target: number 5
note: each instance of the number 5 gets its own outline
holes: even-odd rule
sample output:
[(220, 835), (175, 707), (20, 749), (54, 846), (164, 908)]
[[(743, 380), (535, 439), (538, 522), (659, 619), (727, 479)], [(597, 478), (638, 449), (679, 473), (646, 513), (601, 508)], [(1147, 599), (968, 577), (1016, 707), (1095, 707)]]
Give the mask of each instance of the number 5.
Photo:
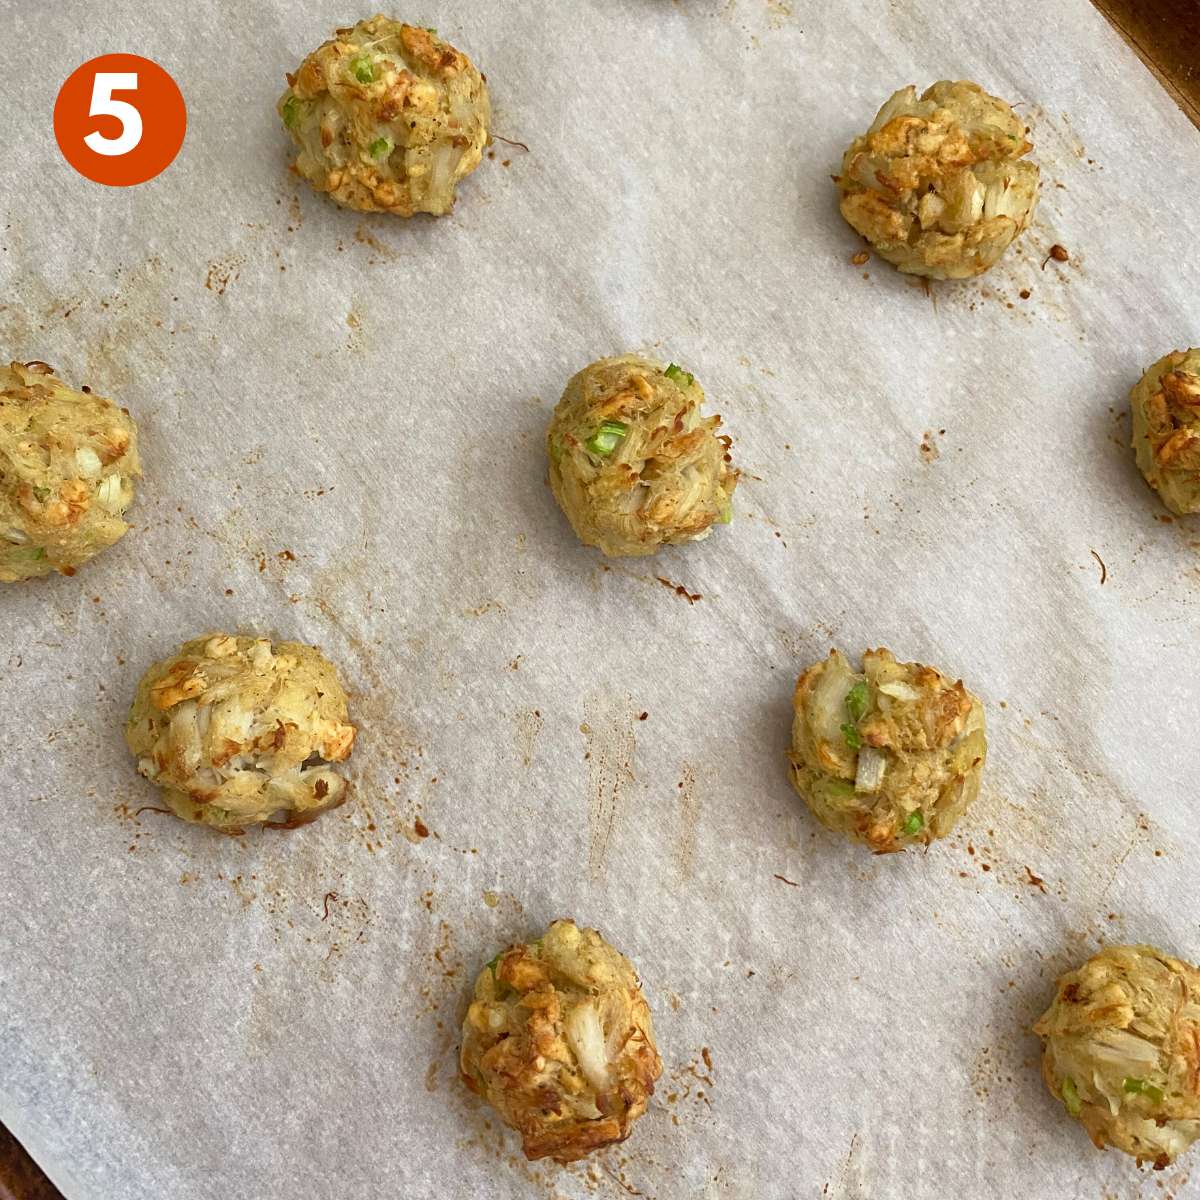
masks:
[(143, 129), (141, 114), (133, 104), (112, 98), (113, 91), (136, 91), (138, 84), (138, 73), (97, 72), (94, 77), (89, 116), (113, 116), (120, 122), (123, 129), (117, 138), (108, 138), (97, 132), (90, 133), (84, 139), (85, 144), (97, 154), (112, 157), (122, 156), (135, 149), (142, 139)]

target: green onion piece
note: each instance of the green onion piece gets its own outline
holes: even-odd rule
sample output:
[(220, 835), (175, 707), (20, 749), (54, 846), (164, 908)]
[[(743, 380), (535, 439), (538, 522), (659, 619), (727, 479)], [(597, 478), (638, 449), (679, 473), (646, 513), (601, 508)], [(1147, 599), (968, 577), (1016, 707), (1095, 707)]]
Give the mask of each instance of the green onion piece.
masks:
[(618, 421), (604, 421), (596, 432), (585, 444), (589, 451), (601, 457), (611, 454), (628, 431), (628, 426)]
[(371, 143), (369, 150), (369, 154), (374, 158), (378, 158), (383, 157), (391, 152), (393, 144), (389, 138), (385, 137), (380, 137)]
[(282, 107), (282, 118), (286, 127), (290, 128), (294, 126), (299, 116), (300, 101), (293, 95), (286, 100)]
[(45, 502), (49, 497), (51, 493), (51, 489), (46, 487), (36, 486), (33, 489), (34, 495), (39, 502)]
[(727, 502), (723, 508), (718, 518), (718, 523), (726, 525), (731, 523), (733, 515), (732, 506), (731, 502)]
[(486, 964), (486, 967), (492, 971), (494, 979), (496, 977), (497, 967), (499, 960), (502, 956), (503, 952), (501, 952)]
[(685, 371), (674, 363), (669, 364), (664, 373), (666, 377), (676, 383), (681, 387), (690, 387), (694, 382), (694, 375)]
[(845, 701), (847, 709), (852, 719), (856, 722), (860, 720), (865, 713), (868, 702), (868, 684), (864, 681), (859, 681), (850, 689)]
[(860, 749), (862, 744), (861, 736), (855, 725), (847, 723), (840, 726), (846, 745), (851, 749), (856, 750)]
[(435, 36), (437, 35), (437, 29), (434, 27), (423, 27), (425, 31)]
[(905, 835), (912, 836), (919, 832), (924, 827), (924, 819), (921, 811), (917, 811), (909, 815), (902, 827), (902, 831)]
[(1142, 1079), (1134, 1077), (1125, 1077), (1123, 1084), (1123, 1089), (1126, 1093), (1135, 1094), (1145, 1094), (1154, 1104), (1161, 1104), (1164, 1098), (1164, 1093), (1162, 1089)]
[(355, 79), (362, 83), (371, 83), (374, 79), (374, 70), (371, 61), (364, 56), (351, 60), (350, 67)]
[(40, 547), (13, 547), (8, 552), (11, 557), (28, 561), (38, 561), (43, 560), (46, 556), (46, 552), (44, 548)]
[(1076, 1116), (1081, 1112), (1082, 1104), (1076, 1085), (1070, 1076), (1064, 1078), (1061, 1087), (1062, 1097), (1066, 1108), (1071, 1115)]

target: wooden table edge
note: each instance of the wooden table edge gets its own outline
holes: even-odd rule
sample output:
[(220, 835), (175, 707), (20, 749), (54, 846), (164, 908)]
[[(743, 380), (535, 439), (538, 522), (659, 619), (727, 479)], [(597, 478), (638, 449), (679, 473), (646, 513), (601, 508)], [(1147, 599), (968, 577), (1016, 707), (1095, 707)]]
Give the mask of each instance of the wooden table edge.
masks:
[(1193, 64), (1200, 64), (1200, 0), (1092, 0), (1093, 4), (1138, 56), (1189, 119), (1200, 129), (1200, 68)]

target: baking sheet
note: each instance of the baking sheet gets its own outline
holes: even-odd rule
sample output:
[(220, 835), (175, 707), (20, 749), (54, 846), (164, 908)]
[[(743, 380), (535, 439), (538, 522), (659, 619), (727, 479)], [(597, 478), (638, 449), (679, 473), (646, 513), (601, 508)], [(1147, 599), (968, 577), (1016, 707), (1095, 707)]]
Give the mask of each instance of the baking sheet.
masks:
[[(273, 106), (284, 72), (353, 12), (338, 3), (200, 2), (152, 19), (134, 2), (70, 3), (6, 6), (1, 347), (124, 402), (140, 421), (146, 473), (129, 538), (75, 576), (3, 590), (0, 1113), (71, 1200), (256, 1197), (949, 1197), (1198, 1195), (1186, 1162), (1154, 1179), (1117, 1154), (1097, 1155), (1042, 1087), (1030, 1027), (1057, 976), (1104, 941), (1148, 940), (1198, 960), (1195, 694), (1200, 671), (1200, 524), (1165, 521), (1127, 451), (1126, 393), (1144, 366), (1170, 348), (1200, 343), (1196, 132), (1085, 0), (1009, 4), (596, 1), (423, 4), (405, 19), (437, 27), (489, 74), (500, 142), (446, 220), (405, 222), (339, 211), (290, 180)], [(126, 706), (144, 668), (209, 629), (252, 630), (321, 644), (355, 693), (354, 802), (303, 831), (228, 840), (159, 816), (120, 739)], [(638, 964), (655, 1014), (666, 1074), (632, 1140), (573, 1168), (523, 1163), (514, 1137), (456, 1083), (457, 1028), (476, 969), (499, 948), (565, 914), (599, 927)], [(960, 675), (986, 700), (992, 745), (983, 795), (952, 838), (925, 853), (875, 859), (819, 829), (789, 789), (784, 763), (795, 674), (834, 645), (882, 645)], [(964, 76), (1025, 105), (1046, 184), (1036, 224), (985, 280), (921, 290), (875, 260), (859, 268), (829, 180), (844, 146), (896, 86)], [(567, 377), (592, 358), (633, 348), (686, 364), (726, 420), (744, 476), (731, 529), (649, 561), (607, 562), (576, 543), (544, 484), (543, 427)], [(181, 83), (191, 120), (182, 156), (160, 179), (127, 191), (89, 185), (60, 160), (49, 125), (56, 86), (82, 60), (117, 49), (153, 56)], [(1041, 263), (1057, 241), (1071, 262)]]

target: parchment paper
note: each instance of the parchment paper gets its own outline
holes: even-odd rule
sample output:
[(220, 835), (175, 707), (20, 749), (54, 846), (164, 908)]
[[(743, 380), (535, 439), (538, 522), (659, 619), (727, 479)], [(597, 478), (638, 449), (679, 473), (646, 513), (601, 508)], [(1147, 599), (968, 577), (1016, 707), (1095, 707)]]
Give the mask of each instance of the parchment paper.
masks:
[[(1167, 522), (1128, 452), (1127, 389), (1166, 350), (1199, 343), (1200, 135), (1084, 0), (948, 3), (571, 0), (419, 5), (398, 15), (440, 29), (489, 75), (501, 142), (444, 221), (357, 217), (293, 183), (273, 107), (286, 70), (356, 11), (338, 3), (6, 4), (1, 348), (121, 400), (141, 423), (145, 472), (130, 537), (74, 577), (4, 589), (0, 964), (0, 1113), (72, 1200), (399, 1197), (1195, 1197), (1186, 1162), (1157, 1178), (1091, 1146), (1043, 1088), (1031, 1026), (1058, 975), (1108, 941), (1146, 940), (1199, 960), (1196, 692), (1200, 682), (1200, 523)], [(355, 693), (354, 802), (303, 831), (226, 839), (156, 813), (120, 736), (137, 678), (184, 639), (212, 629), (258, 631), (322, 645)], [(500, 947), (565, 914), (601, 928), (640, 968), (667, 1068), (651, 1109), (626, 1144), (570, 1169), (523, 1163), (517, 1139), (456, 1082), (457, 1030), (476, 970)], [(877, 859), (818, 828), (788, 787), (784, 758), (795, 675), (835, 644), (855, 653), (878, 643), (961, 676), (986, 700), (992, 745), (983, 794), (954, 837), (928, 851)], [(849, 264), (861, 244), (838, 216), (829, 173), (893, 88), (974, 78), (1028, 113), (1046, 185), (1036, 226), (985, 280), (923, 291), (880, 263)], [(687, 365), (726, 420), (745, 476), (730, 529), (649, 561), (610, 563), (577, 544), (544, 484), (543, 428), (567, 377), (593, 358), (634, 348)], [(172, 71), (189, 103), (190, 133), (175, 165), (147, 186), (111, 191), (77, 177), (56, 152), (49, 119), (57, 86), (78, 63), (109, 50), (144, 53)], [(1055, 242), (1071, 262), (1040, 265)]]

